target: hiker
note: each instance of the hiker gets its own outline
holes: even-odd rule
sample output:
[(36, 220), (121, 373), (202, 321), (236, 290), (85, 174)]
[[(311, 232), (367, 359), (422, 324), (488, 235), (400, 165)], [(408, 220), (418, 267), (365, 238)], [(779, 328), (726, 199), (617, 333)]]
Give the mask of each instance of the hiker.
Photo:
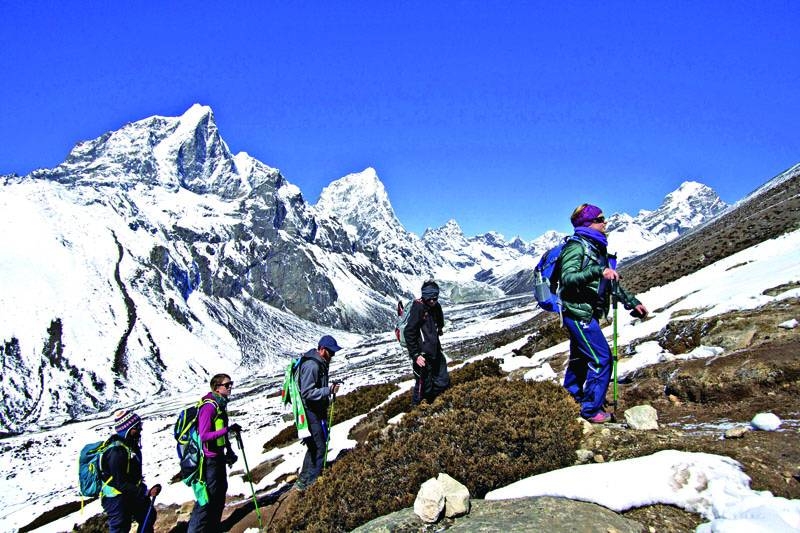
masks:
[(310, 433), (303, 441), (307, 448), (302, 467), (294, 488), (302, 492), (314, 483), (322, 472), (328, 440), (328, 429), (327, 415), (331, 396), (335, 396), (339, 389), (339, 383), (334, 382), (329, 387), (329, 365), (333, 356), (341, 349), (334, 337), (326, 335), (319, 340), (317, 349), (311, 349), (302, 356), (298, 370), (298, 383)]
[(434, 280), (428, 280), (423, 283), (421, 290), (421, 299), (415, 300), (411, 308), (406, 310), (409, 315), (407, 324), (404, 330), (405, 341), (412, 364), (412, 368), (415, 378), (415, 383), (412, 395), (412, 405), (417, 405), (424, 399), (430, 403), (450, 385), (447, 363), (439, 339), (444, 325), (443, 310), (438, 302), (439, 292), (439, 286)]
[(103, 454), (100, 460), (100, 470), (103, 480), (110, 480), (103, 486), (101, 494), (101, 504), (108, 517), (108, 526), (111, 533), (123, 532), (129, 533), (133, 519), (140, 524), (138, 532), (152, 532), (157, 514), (152, 501), (161, 491), (161, 485), (157, 484), (148, 489), (144, 482), (142, 472), (142, 456), (140, 442), (142, 427), (141, 417), (132, 411), (121, 410), (115, 413), (114, 433), (108, 441), (112, 444)]
[(202, 404), (198, 410), (197, 427), (203, 451), (203, 479), (209, 502), (203, 505), (196, 501), (190, 517), (188, 533), (213, 532), (220, 531), (221, 517), (223, 512), (228, 484), (226, 466), (232, 466), (238, 458), (232, 449), (229, 436), (242, 430), (238, 424), (228, 424), (227, 406), (233, 385), (231, 378), (226, 374), (217, 374), (210, 379), (211, 391), (201, 398), (210, 401)]
[(644, 318), (649, 312), (636, 297), (626, 292), (619, 284), (620, 277), (607, 253), (606, 221), (601, 208), (590, 204), (581, 204), (572, 213), (571, 220), (576, 238), (566, 243), (561, 253), (560, 294), (563, 305), (563, 321), (570, 334), (570, 357), (563, 385), (581, 407), (580, 415), (591, 423), (606, 423), (612, 416), (604, 410), (605, 398), (610, 382), (612, 370), (612, 352), (599, 324), (599, 319), (608, 315), (612, 293), (633, 316)]

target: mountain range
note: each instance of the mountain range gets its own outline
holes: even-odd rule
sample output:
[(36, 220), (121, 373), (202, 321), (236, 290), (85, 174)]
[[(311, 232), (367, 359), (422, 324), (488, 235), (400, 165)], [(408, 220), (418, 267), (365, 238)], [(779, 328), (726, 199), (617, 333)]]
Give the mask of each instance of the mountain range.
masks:
[[(0, 175), (0, 284), (0, 354), (3, 363), (0, 432), (12, 433), (39, 426), (50, 426), (121, 403), (136, 402), (150, 394), (179, 390), (218, 371), (275, 369), (286, 357), (313, 342), (322, 331), (373, 333), (390, 330), (395, 302), (416, 292), (422, 278), (435, 277), (443, 287), (443, 297), (453, 302), (479, 301), (529, 291), (532, 269), (541, 254), (564, 236), (552, 230), (528, 243), (517, 237), (509, 241), (496, 232), (466, 238), (455, 219), (418, 237), (403, 227), (374, 168), (368, 168), (330, 183), (314, 205), (277, 170), (244, 153), (233, 154), (219, 133), (210, 108), (196, 104), (179, 117), (149, 117), (75, 146), (62, 165), (24, 175)], [(712, 190), (701, 183), (685, 182), (655, 210), (609, 216), (609, 243), (622, 260), (653, 250), (721, 214), (727, 207)]]

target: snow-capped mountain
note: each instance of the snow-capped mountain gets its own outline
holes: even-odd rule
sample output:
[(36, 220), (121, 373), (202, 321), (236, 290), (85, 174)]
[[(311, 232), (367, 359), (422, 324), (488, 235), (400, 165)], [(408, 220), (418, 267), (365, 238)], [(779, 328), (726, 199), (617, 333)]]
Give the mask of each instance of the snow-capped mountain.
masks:
[(607, 228), (609, 233), (609, 248), (616, 252), (620, 260), (638, 255), (653, 249), (700, 225), (720, 213), (728, 207), (711, 188), (698, 182), (688, 181), (681, 184), (679, 188), (666, 196), (660, 207), (654, 211), (641, 210), (635, 218), (625, 213), (610, 216)]
[[(326, 186), (316, 206), (306, 203), (300, 190), (274, 169), (244, 153), (233, 154), (220, 136), (210, 107), (195, 105), (180, 117), (150, 117), (75, 146), (63, 164), (24, 176), (0, 175), (0, 347), (4, 401), (0, 413), (0, 432), (16, 432), (38, 424), (51, 425), (159, 393), (183, 390), (220, 371), (276, 369), (287, 353), (303, 349), (327, 328), (358, 332), (389, 331), (396, 299), (415, 293), (421, 280), (432, 275), (443, 282), (444, 296), (456, 301), (471, 301), (527, 291), (530, 272), (538, 257), (562, 236), (551, 231), (528, 244), (516, 237), (509, 242), (494, 231), (467, 239), (455, 220), (418, 237), (403, 228), (374, 169), (346, 176)], [(635, 219), (617, 216), (619, 230), (671, 237), (705, 219), (722, 205), (712, 192), (700, 194), (682, 186), (657, 211), (640, 213)], [(656, 246), (664, 240), (653, 239), (641, 247)]]

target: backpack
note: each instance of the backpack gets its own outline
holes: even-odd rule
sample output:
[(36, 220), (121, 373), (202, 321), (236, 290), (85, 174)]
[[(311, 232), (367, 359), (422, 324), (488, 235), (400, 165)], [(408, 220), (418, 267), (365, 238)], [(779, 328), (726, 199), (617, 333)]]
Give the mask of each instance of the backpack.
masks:
[(81, 495), (87, 497), (97, 497), (101, 494), (102, 490), (111, 480), (111, 476), (104, 480), (102, 478), (100, 461), (104, 452), (111, 448), (123, 444), (118, 440), (109, 440), (95, 442), (87, 444), (82, 448), (79, 457), (78, 473), (79, 477), (79, 487)]
[(573, 239), (580, 242), (583, 248), (584, 256), (581, 269), (585, 267), (588, 262), (588, 244), (583, 240), (573, 235), (566, 237), (557, 245), (544, 252), (534, 270), (534, 281), (533, 290), (535, 298), (539, 307), (548, 312), (561, 312), (560, 288), (561, 254), (566, 244)]
[(207, 403), (212, 403), (219, 412), (216, 402), (209, 398), (204, 398), (184, 408), (177, 416), (173, 430), (173, 434), (176, 441), (176, 448), (180, 465), (180, 476), (185, 484), (190, 485), (202, 464), (204, 456), (197, 426), (197, 419), (200, 407)]
[(286, 404), (291, 403), (293, 416), (298, 433), (300, 439), (311, 437), (311, 436), (298, 382), (299, 367), (303, 361), (309, 359), (303, 356), (299, 356), (291, 359), (285, 370), (283, 387), (281, 393), (281, 404), (285, 406)]
[(417, 300), (411, 299), (404, 305), (401, 300), (398, 302), (397, 313), (398, 315), (395, 324), (395, 335), (398, 341), (403, 348), (407, 347), (404, 331), (409, 319), (411, 307), (415, 301), (421, 302), (421, 299)]

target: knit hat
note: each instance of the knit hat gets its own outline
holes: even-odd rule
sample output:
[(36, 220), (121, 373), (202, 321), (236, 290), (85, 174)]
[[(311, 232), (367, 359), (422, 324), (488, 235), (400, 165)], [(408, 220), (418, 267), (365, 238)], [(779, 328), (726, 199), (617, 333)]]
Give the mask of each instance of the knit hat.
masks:
[(114, 427), (115, 431), (121, 438), (125, 439), (130, 429), (139, 425), (141, 425), (141, 417), (132, 411), (120, 410), (115, 413), (115, 418)]
[(586, 206), (579, 212), (571, 217), (571, 222), (574, 227), (587, 227), (591, 225), (594, 219), (601, 215), (603, 210), (596, 206), (587, 203)]

